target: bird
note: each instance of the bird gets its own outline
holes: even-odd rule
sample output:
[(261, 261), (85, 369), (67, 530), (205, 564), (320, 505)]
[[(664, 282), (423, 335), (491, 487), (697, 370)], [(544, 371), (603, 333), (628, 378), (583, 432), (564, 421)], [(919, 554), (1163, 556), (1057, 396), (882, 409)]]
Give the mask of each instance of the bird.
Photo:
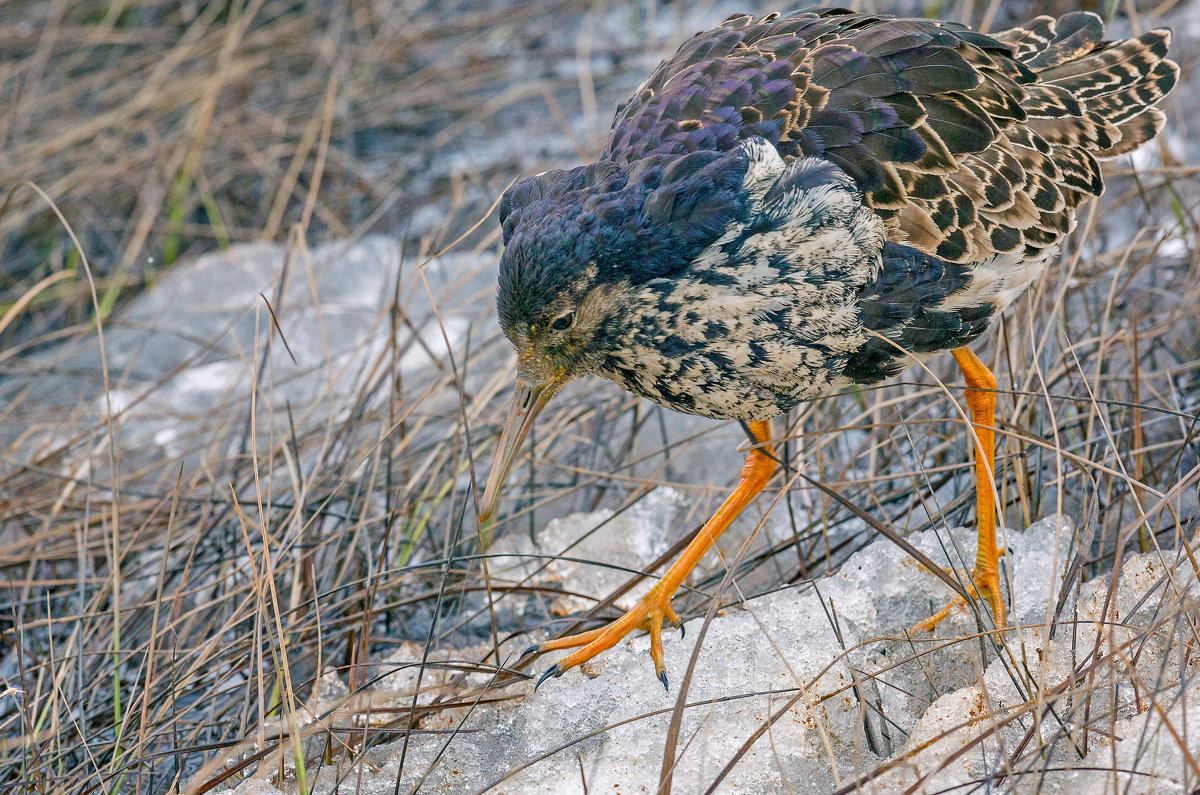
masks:
[[(617, 110), (607, 142), (596, 162), (519, 179), (504, 192), (497, 208), (504, 243), (498, 266), (496, 314), (517, 355), (516, 387), (477, 514), (482, 528), (492, 521), (508, 474), (538, 414), (564, 385), (583, 375), (597, 375), (672, 411), (743, 423), (753, 439), (737, 485), (663, 576), (632, 608), (610, 624), (531, 647), (532, 654), (575, 649), (543, 674), (538, 685), (608, 650), (636, 628), (648, 632), (655, 673), (666, 688), (662, 624), (681, 624), (671, 597), (721, 533), (765, 487), (776, 469), (770, 422), (803, 402), (885, 379), (948, 350), (962, 370), (975, 460), (977, 555), (966, 595), (990, 607), (997, 628), (1007, 626), (999, 579), (994, 472), (996, 378), (969, 346), (1055, 260), (1083, 202), (1105, 189), (1099, 162), (1130, 153), (1157, 136), (1167, 117), (1156, 105), (1176, 84), (1180, 69), (1168, 56), (1171, 31), (1158, 28), (1127, 39), (1107, 40), (1102, 19), (1086, 11), (1035, 18), (1023, 26), (988, 35), (955, 22), (894, 17), (836, 9), (813, 9), (757, 17), (740, 13), (684, 42)], [(930, 630), (955, 606), (954, 602), (919, 626)]]

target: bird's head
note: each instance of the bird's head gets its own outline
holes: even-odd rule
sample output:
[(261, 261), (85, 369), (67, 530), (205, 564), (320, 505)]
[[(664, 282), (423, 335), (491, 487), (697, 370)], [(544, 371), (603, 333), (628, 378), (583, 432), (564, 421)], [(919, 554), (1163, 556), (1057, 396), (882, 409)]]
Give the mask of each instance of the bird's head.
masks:
[[(521, 244), (507, 248), (501, 267), (499, 310), (502, 328), (517, 351), (517, 382), (513, 400), (481, 504), (480, 522), (485, 522), (495, 510), (500, 490), (531, 426), (548, 401), (568, 382), (594, 370), (617, 327), (627, 282), (612, 283), (598, 280), (599, 265), (595, 261), (566, 259), (566, 251)], [(559, 265), (548, 273), (528, 263), (523, 267), (513, 261), (528, 255), (541, 265)]]
[(493, 515), (501, 488), (532, 424), (552, 396), (571, 380), (596, 370), (605, 353), (616, 344), (624, 326), (622, 312), (637, 278), (633, 264), (644, 260), (636, 253), (643, 191), (628, 186), (627, 176), (612, 163), (601, 163), (571, 170), (549, 172), (517, 182), (504, 196), (499, 209), (506, 246), (499, 265), (497, 307), (501, 328), (517, 351), (517, 383), (513, 400), (480, 507), (481, 524)]
[(517, 388), (480, 506), (481, 525), (493, 516), (501, 487), (535, 418), (554, 394), (575, 377), (603, 370), (604, 362), (638, 333), (638, 304), (653, 301), (657, 289), (711, 260), (734, 266), (741, 256), (758, 257), (758, 251), (743, 239), (796, 224), (816, 231), (841, 214), (843, 203), (862, 207), (847, 177), (826, 161), (786, 165), (769, 142), (753, 138), (730, 150), (657, 154), (623, 166), (607, 161), (569, 170), (551, 171), (519, 181), (506, 192), (499, 207), (505, 247), (500, 263), (497, 305), (501, 327), (518, 352)]

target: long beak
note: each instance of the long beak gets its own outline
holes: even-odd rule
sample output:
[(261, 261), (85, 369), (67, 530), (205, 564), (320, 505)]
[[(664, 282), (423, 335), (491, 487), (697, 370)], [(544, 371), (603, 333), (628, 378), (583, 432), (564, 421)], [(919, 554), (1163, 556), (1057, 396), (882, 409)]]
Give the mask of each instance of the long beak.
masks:
[(513, 401), (493, 461), (492, 467), (479, 508), (479, 523), (481, 527), (485, 526), (495, 513), (501, 490), (525, 439), (536, 418), (561, 385), (558, 381), (550, 380), (530, 385), (518, 378)]

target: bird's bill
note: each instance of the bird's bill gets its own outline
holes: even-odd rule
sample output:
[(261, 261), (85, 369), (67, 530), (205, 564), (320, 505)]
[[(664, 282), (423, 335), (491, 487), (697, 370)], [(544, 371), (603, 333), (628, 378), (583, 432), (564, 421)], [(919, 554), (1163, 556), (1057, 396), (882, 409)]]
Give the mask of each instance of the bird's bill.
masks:
[(530, 384), (518, 379), (512, 404), (493, 459), (492, 467), (479, 508), (479, 521), (481, 528), (494, 516), (499, 499), (500, 492), (519, 453), (523, 442), (538, 415), (561, 386), (558, 381), (550, 380)]

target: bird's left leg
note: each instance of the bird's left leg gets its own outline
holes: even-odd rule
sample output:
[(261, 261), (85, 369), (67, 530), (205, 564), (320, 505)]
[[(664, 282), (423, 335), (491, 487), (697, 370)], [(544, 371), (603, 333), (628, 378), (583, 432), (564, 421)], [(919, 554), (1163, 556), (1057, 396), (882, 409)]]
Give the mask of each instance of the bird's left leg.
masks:
[(763, 489), (774, 471), (775, 461), (771, 447), (766, 443), (770, 437), (769, 422), (752, 422), (748, 425), (759, 446), (752, 448), (745, 462), (738, 485), (659, 581), (636, 605), (615, 621), (605, 627), (545, 642), (529, 650), (538, 654), (559, 649), (583, 647), (547, 670), (538, 682), (552, 676), (556, 677), (615, 645), (634, 629), (646, 630), (651, 636), (651, 655), (658, 678), (667, 687), (661, 631), (664, 620), (675, 622), (680, 620), (670, 604), (671, 598), (716, 539)]
[[(994, 441), (996, 390), (997, 384), (995, 377), (987, 367), (969, 348), (963, 347), (952, 351), (966, 381), (965, 398), (970, 411), (976, 444), (975, 474), (978, 546), (973, 576), (974, 591), (991, 605), (997, 627), (1005, 627), (1006, 613), (1000, 590), (995, 520), (996, 515), (994, 479)], [(961, 599), (956, 599), (943, 610), (918, 624), (914, 629), (932, 630)]]

